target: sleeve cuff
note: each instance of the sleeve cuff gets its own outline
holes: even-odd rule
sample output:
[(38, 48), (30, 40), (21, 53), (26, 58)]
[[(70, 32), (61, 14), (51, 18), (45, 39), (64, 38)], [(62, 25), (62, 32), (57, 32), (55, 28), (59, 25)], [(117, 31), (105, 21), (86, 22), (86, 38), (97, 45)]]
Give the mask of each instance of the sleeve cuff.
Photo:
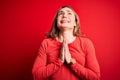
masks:
[(77, 62), (73, 64), (70, 64), (70, 67), (73, 68), (76, 66)]
[(70, 66), (72, 70), (76, 70), (75, 71), (81, 68), (82, 66), (77, 63), (77, 62), (75, 64), (71, 64)]
[(61, 66), (63, 63), (59, 58), (55, 60), (54, 63), (55, 64), (59, 66)]

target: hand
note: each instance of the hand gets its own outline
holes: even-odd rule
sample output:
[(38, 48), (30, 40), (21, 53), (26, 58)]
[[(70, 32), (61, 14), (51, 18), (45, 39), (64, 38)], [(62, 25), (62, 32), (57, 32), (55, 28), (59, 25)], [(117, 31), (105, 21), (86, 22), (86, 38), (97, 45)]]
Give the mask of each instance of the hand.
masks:
[(77, 61), (73, 58), (71, 58), (70, 63), (71, 64), (75, 64), (76, 62)]
[(70, 63), (71, 59), (71, 55), (69, 51), (68, 44), (66, 39), (64, 39), (63, 44), (64, 52), (64, 56), (65, 60), (67, 63), (68, 65)]
[(61, 50), (60, 55), (60, 57), (58, 57), (62, 60), (63, 64), (65, 60), (67, 64), (72, 64), (76, 63), (76, 60), (72, 58), (70, 53), (69, 50), (67, 41), (64, 39)]
[(64, 64), (65, 59), (64, 56), (64, 44), (63, 42), (62, 47), (60, 52), (60, 56), (59, 57)]

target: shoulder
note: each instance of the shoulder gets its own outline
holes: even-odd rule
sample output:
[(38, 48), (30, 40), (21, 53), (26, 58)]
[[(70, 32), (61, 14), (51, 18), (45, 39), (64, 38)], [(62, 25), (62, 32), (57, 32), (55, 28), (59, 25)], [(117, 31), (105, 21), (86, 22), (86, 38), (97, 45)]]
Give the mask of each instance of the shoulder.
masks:
[(82, 36), (79, 37), (82, 43), (83, 44), (87, 44), (92, 43), (92, 40), (90, 38), (86, 37), (80, 37)]
[(44, 39), (43, 39), (41, 43), (44, 44), (51, 42), (53, 39), (54, 38), (46, 38)]
[(47, 45), (52, 43), (54, 40), (54, 38), (47, 38), (43, 39), (41, 43), (42, 45), (46, 45), (47, 47)]
[(90, 38), (86, 37), (79, 37), (81, 44), (83, 49), (86, 50), (86, 49), (94, 47), (93, 42)]
[(46, 50), (48, 47), (50, 43), (51, 45), (51, 41), (54, 39), (50, 38), (44, 38), (40, 44), (40, 49), (42, 49)]

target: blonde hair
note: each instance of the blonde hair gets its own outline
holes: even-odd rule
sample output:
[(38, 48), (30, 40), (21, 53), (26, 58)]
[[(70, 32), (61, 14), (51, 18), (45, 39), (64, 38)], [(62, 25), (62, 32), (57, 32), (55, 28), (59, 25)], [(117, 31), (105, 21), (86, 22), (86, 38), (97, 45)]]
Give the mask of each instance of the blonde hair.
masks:
[(54, 38), (59, 37), (59, 34), (60, 30), (57, 26), (57, 19), (59, 10), (63, 9), (61, 8), (66, 8), (66, 7), (71, 9), (74, 13), (75, 16), (76, 26), (74, 26), (73, 35), (76, 36), (80, 36), (80, 25), (79, 18), (77, 14), (73, 9), (72, 7), (68, 6), (62, 6), (58, 11), (55, 16), (53, 22), (52, 27), (49, 32), (48, 32), (46, 36), (48, 37), (46, 38)]

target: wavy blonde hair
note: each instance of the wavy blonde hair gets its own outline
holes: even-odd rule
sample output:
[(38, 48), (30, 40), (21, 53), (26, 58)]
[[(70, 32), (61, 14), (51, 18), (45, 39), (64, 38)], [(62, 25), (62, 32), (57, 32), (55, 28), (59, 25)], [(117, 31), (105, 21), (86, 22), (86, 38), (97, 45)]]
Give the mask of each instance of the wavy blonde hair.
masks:
[(61, 8), (66, 8), (66, 7), (71, 9), (73, 12), (75, 16), (75, 18), (76, 26), (74, 26), (73, 35), (76, 36), (80, 36), (80, 25), (79, 18), (77, 14), (73, 9), (72, 7), (68, 6), (63, 6), (59, 9), (54, 18), (52, 26), (50, 30), (47, 34), (47, 36), (46, 34), (47, 38), (54, 38), (59, 37), (59, 34), (60, 30), (57, 25), (57, 21), (58, 15), (59, 10), (63, 9)]

